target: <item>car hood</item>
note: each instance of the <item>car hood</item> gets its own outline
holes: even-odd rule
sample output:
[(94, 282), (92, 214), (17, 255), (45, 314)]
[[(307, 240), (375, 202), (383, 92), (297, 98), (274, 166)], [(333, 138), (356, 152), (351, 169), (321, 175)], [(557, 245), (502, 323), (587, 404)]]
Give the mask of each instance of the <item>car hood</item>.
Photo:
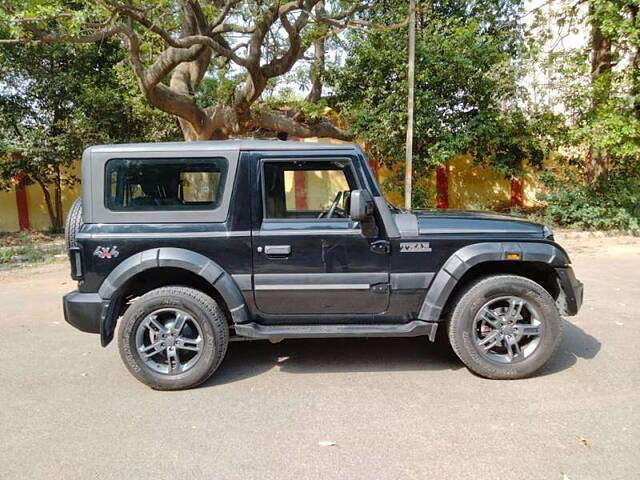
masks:
[(415, 210), (411, 213), (416, 215), (420, 234), (493, 234), (544, 237), (544, 227), (537, 223), (532, 222), (520, 217), (490, 212), (445, 210)]

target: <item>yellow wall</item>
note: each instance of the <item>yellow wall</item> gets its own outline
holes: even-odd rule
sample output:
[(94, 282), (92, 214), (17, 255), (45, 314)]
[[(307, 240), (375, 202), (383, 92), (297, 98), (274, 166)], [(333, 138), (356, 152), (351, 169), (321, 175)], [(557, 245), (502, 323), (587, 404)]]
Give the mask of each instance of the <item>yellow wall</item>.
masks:
[(491, 168), (476, 165), (470, 155), (460, 155), (449, 162), (449, 177), (448, 188), (449, 208), (460, 209), (483, 210), (501, 208), (509, 205), (511, 192), (510, 181), (496, 175)]
[[(30, 229), (42, 231), (50, 229), (51, 225), (44, 198), (40, 185), (34, 184), (26, 187), (27, 204), (29, 215)], [(19, 231), (18, 215), (15, 190), (5, 192), (0, 192), (0, 231)], [(63, 190), (62, 202), (65, 216), (74, 200), (80, 195), (80, 187), (77, 183), (73, 188)], [(80, 162), (78, 162), (72, 171), (74, 175), (79, 176), (80, 168)]]
[(0, 231), (16, 231), (19, 229), (18, 216), (15, 191), (0, 191)]
[[(335, 171), (304, 171), (304, 175), (302, 179), (304, 183), (306, 209), (311, 210), (323, 210), (329, 207), (335, 199), (336, 193), (350, 189), (343, 173)], [(286, 202), (287, 210), (296, 210), (295, 189), (295, 178), (294, 171), (284, 171)]]
[[(449, 209), (489, 210), (502, 210), (510, 208), (511, 196), (511, 185), (509, 180), (498, 174), (489, 167), (476, 164), (470, 155), (460, 155), (449, 161), (448, 191)], [(530, 208), (540, 207), (545, 204), (541, 199), (544, 193), (544, 188), (540, 180), (538, 171), (532, 168), (525, 162), (523, 166), (524, 172), (522, 189), (523, 208)], [(420, 186), (423, 191), (427, 192), (427, 203), (433, 207), (436, 203), (436, 174), (434, 170), (429, 176), (414, 175), (414, 186)], [(385, 179), (391, 176), (404, 175), (404, 164), (397, 164), (398, 172), (394, 172), (383, 166), (378, 169), (379, 182), (384, 185)], [(386, 197), (393, 205), (404, 206), (404, 198), (401, 191), (387, 191), (383, 188)], [(555, 164), (552, 159), (544, 163), (544, 169), (553, 169)]]
[[(460, 155), (449, 162), (449, 208), (460, 209), (504, 209), (510, 207), (510, 181), (498, 175), (490, 168), (476, 165), (469, 155)], [(41, 189), (38, 185), (31, 185), (26, 188), (31, 230), (46, 230), (50, 228), (50, 223)], [(15, 191), (0, 191), (0, 231), (17, 231), (19, 227)], [(536, 170), (527, 167), (525, 162), (523, 180), (523, 202), (525, 209), (542, 206), (540, 198), (544, 191)], [(414, 178), (414, 183), (422, 188), (428, 195), (428, 203), (435, 206), (435, 172), (428, 176)], [(80, 188), (78, 184), (71, 189), (66, 189), (63, 193), (63, 204), (65, 215), (71, 204), (80, 194)], [(385, 195), (391, 203), (402, 206), (404, 202), (401, 192), (385, 191)], [(286, 178), (287, 195), (294, 205), (295, 190), (293, 186), (293, 176)], [(381, 166), (377, 171), (381, 183), (394, 173)], [(309, 142), (328, 141), (335, 143), (344, 143), (337, 140), (312, 138), (304, 140)], [(545, 169), (553, 170), (555, 162), (551, 159), (544, 164)], [(73, 174), (79, 177), (80, 167), (79, 161), (74, 169)], [(397, 168), (403, 171), (404, 165), (398, 163)], [(314, 189), (313, 185), (308, 185), (308, 189)], [(310, 204), (309, 208), (318, 206)]]

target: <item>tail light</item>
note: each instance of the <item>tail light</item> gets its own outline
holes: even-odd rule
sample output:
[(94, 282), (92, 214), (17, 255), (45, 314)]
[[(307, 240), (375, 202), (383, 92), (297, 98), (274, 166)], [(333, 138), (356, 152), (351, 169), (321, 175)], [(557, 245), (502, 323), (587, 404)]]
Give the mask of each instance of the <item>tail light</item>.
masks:
[(71, 275), (72, 279), (76, 280), (80, 280), (83, 276), (82, 259), (82, 252), (81, 248), (76, 246), (77, 247), (70, 247), (68, 252), (71, 265)]

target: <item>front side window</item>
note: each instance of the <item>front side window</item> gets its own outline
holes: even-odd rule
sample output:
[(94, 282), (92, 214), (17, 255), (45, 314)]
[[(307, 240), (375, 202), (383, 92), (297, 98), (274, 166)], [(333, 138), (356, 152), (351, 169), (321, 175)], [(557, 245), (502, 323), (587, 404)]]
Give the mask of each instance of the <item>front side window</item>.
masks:
[(304, 161), (268, 161), (263, 163), (264, 185), (264, 214), (266, 219), (310, 219), (349, 218), (349, 203), (350, 191), (357, 188), (354, 175), (348, 160), (325, 161), (306, 160)]
[(219, 206), (222, 197), (227, 170), (227, 160), (222, 158), (187, 158), (181, 159), (172, 158), (168, 159), (111, 159), (106, 164), (105, 206), (111, 210), (120, 211), (169, 210), (205, 210), (214, 209)]

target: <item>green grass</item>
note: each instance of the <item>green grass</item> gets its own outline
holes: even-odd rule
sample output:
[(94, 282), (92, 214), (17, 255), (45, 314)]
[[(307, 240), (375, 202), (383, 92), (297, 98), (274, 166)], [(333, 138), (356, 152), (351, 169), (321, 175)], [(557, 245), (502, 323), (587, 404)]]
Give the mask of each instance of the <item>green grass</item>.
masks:
[(40, 263), (54, 260), (56, 255), (65, 254), (65, 249), (63, 243), (63, 235), (38, 232), (21, 232), (19, 233), (0, 233), (0, 265), (4, 264), (27, 263)]

